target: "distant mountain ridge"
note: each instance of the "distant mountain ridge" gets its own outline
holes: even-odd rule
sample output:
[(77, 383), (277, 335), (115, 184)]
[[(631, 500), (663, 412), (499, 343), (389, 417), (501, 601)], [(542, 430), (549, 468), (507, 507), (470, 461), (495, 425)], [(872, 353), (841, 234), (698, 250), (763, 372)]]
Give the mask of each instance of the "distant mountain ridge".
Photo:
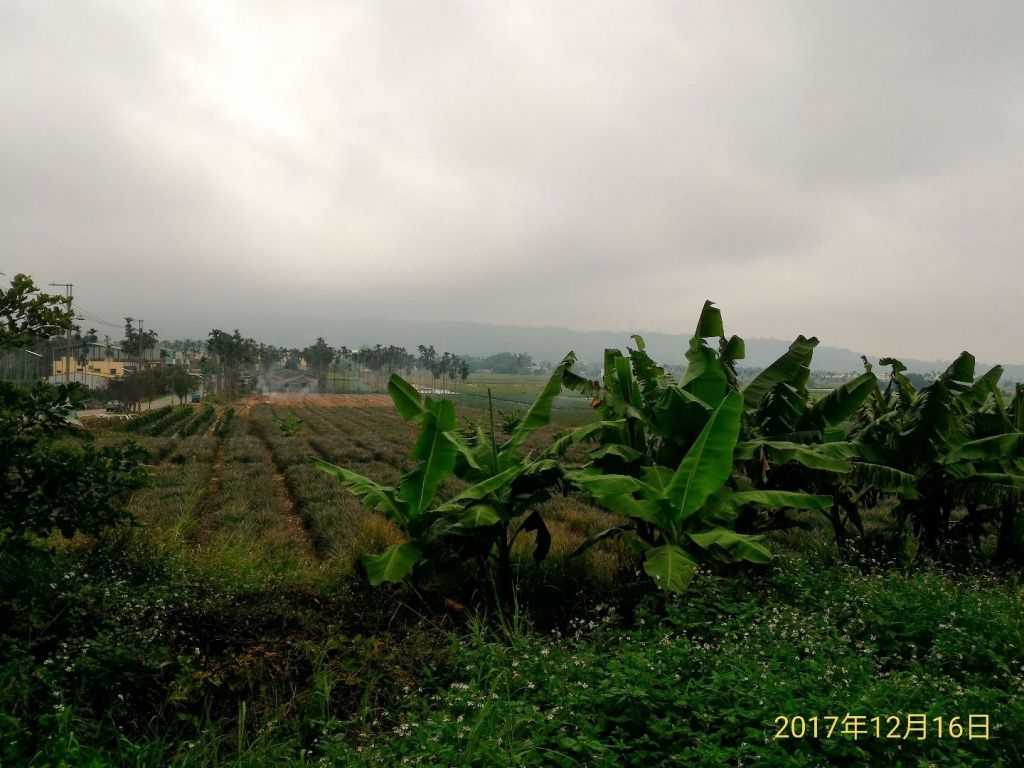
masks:
[[(334, 324), (338, 329), (330, 331), (329, 343), (356, 346), (368, 344), (395, 344), (414, 351), (419, 344), (433, 345), (437, 349), (465, 355), (483, 356), (503, 351), (526, 352), (536, 361), (558, 361), (572, 349), (581, 361), (600, 363), (604, 349), (610, 347), (622, 348), (633, 344), (628, 331), (581, 331), (552, 326), (538, 327), (516, 326), (458, 321), (414, 321), (390, 319), (348, 319)], [(668, 364), (683, 364), (689, 335), (639, 332), (654, 360)], [(814, 353), (811, 369), (819, 371), (863, 371), (861, 352), (819, 344)], [(744, 366), (765, 367), (786, 351), (791, 341), (768, 338), (747, 338)], [(910, 372), (925, 373), (944, 370), (952, 360), (922, 360), (900, 356), (897, 350), (867, 355), (869, 361), (876, 365), (880, 356), (894, 354), (906, 364)], [(1005, 371), (1003, 381), (1024, 381), (1024, 364), (1003, 364)], [(979, 374), (992, 365), (979, 361)]]

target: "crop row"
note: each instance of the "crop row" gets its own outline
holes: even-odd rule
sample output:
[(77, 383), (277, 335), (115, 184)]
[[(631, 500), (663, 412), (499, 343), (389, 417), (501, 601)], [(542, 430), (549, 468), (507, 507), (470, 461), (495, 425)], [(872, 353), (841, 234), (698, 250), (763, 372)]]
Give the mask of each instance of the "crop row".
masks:
[[(390, 544), (400, 540), (397, 530), (379, 514), (366, 510), (334, 481), (314, 468), (307, 459), (317, 451), (310, 445), (311, 426), (324, 426), (323, 416), (304, 410), (299, 411), (303, 424), (295, 434), (286, 437), (278, 427), (275, 418), (284, 419), (292, 409), (282, 409), (271, 406), (259, 406), (251, 412), (253, 430), (266, 444), (276, 465), (284, 476), (288, 491), (317, 552), (321, 557), (334, 561), (334, 566), (344, 570), (351, 568), (360, 554), (368, 549)], [(376, 477), (397, 479), (398, 468), (381, 460), (361, 465)]]
[(221, 462), (216, 470), (215, 486), (203, 508), (196, 558), (208, 572), (220, 572), (234, 580), (244, 582), (257, 578), (283, 579), (305, 572), (313, 561), (311, 549), (305, 532), (289, 511), (287, 498), (277, 487), (275, 469), (265, 447), (257, 437), (226, 427), (219, 455)]
[[(401, 540), (394, 526), (377, 513), (366, 510), (337, 481), (309, 464), (311, 455), (344, 466), (385, 485), (397, 485), (402, 474), (416, 465), (409, 455), (417, 432), (389, 409), (261, 406), (253, 411), (253, 425), (266, 440), (318, 550), (324, 556), (339, 559), (341, 567), (350, 567), (360, 555)], [(557, 495), (541, 505), (551, 537), (550, 567), (563, 567), (566, 557), (583, 543), (587, 537), (613, 524), (615, 518), (584, 500), (576, 493)], [(610, 579), (623, 568), (623, 548), (614, 546), (604, 550), (591, 550), (578, 564), (589, 573), (604, 579)], [(544, 427), (527, 442), (527, 450), (534, 450), (566, 427), (558, 423)], [(529, 560), (534, 546), (533, 536), (522, 536), (513, 553), (516, 562)], [(467, 484), (453, 475), (444, 481), (438, 495), (448, 499), (464, 489)], [(285, 436), (276, 425), (290, 415), (302, 421), (295, 435)], [(483, 418), (482, 412), (470, 412), (470, 420)]]
[(215, 416), (215, 409), (211, 406), (206, 406), (182, 426), (178, 429), (177, 434), (183, 437), (199, 434), (208, 428)]
[(129, 421), (124, 424), (125, 431), (133, 432), (137, 433), (142, 432), (151, 425), (163, 419), (174, 410), (174, 405), (168, 405), (135, 416)]
[(214, 470), (214, 460), (218, 442), (214, 437), (201, 436), (181, 439), (157, 438), (144, 441), (146, 447), (158, 448), (165, 461), (159, 468), (153, 471), (150, 484), (133, 498), (131, 508), (134, 514), (146, 524), (144, 528), (157, 550), (174, 553), (187, 548), (195, 542), (201, 519), (202, 503)]
[(192, 416), (193, 410), (188, 406), (166, 406), (137, 417), (128, 423), (127, 429), (138, 434), (153, 436), (171, 436), (176, 432), (180, 425)]

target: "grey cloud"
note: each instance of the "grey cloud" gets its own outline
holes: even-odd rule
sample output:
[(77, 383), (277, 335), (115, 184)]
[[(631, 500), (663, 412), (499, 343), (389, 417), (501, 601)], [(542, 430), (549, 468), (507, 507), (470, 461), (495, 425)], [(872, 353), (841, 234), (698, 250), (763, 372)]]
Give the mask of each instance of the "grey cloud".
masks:
[(705, 297), (717, 299), (731, 328), (752, 337), (816, 333), (832, 345), (928, 357), (949, 356), (966, 346), (991, 359), (1024, 360), (1013, 333), (1024, 318), (1012, 286), (1019, 285), (1024, 195), (1016, 178), (1021, 162), (1024, 9), (1017, 3), (515, 3), (25, 3), (0, 6), (0, 248), (3, 270), (77, 282), (83, 303), (110, 316), (145, 313), (167, 335), (202, 334), (211, 327), (275, 327), (278, 338), (305, 331), (313, 314), (329, 325), (359, 314), (685, 332)]

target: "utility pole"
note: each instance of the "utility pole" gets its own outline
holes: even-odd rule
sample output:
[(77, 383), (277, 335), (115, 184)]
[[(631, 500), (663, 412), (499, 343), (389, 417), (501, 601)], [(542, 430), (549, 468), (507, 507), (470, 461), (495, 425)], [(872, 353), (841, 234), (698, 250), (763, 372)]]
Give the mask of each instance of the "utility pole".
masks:
[(72, 292), (73, 284), (61, 284), (52, 282), (48, 285), (55, 287), (64, 287), (66, 290), (66, 299), (67, 307), (70, 317), (68, 321), (68, 327), (66, 331), (66, 356), (63, 364), (65, 384), (69, 383), (70, 379), (71, 341), (71, 320), (73, 319), (72, 308)]

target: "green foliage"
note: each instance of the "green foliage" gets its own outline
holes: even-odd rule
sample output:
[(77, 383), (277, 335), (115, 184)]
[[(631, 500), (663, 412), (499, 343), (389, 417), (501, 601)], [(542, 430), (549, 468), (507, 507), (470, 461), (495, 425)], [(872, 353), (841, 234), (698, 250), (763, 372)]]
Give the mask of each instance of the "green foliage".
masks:
[(274, 421), (281, 435), (285, 437), (291, 437), (295, 435), (303, 423), (303, 420), (297, 416), (294, 412), (290, 411), (285, 419), (275, 418)]
[(503, 352), (485, 357), (470, 357), (466, 362), (466, 372), (472, 371), (489, 370), (499, 374), (522, 374), (528, 372), (533, 362), (532, 358), (527, 353), (519, 353)]
[(196, 410), (190, 405), (169, 405), (133, 416), (124, 426), (124, 430), (142, 435), (155, 436), (171, 436), (176, 434), (187, 426), (197, 415)]
[(998, 366), (976, 379), (974, 357), (965, 351), (937, 378), (918, 391), (904, 374), (905, 366), (899, 361), (888, 357), (879, 362), (892, 368), (885, 391), (876, 390), (859, 412), (852, 436), (857, 455), (864, 460), (856, 465), (856, 479), (867, 486), (897, 495), (889, 544), (893, 552), (905, 552), (908, 545), (916, 543), (918, 554), (947, 555), (953, 550), (979, 550), (983, 536), (997, 532), (996, 559), (1024, 558), (1024, 551), (1017, 527), (1024, 488), (1024, 442), (1019, 423), (1019, 395), (1007, 406), (998, 385), (1002, 370)]
[(45, 537), (55, 530), (67, 538), (78, 532), (93, 534), (128, 517), (122, 503), (130, 491), (142, 485), (144, 478), (140, 465), (145, 453), (134, 444), (115, 444), (97, 448), (81, 439), (67, 441), (60, 438), (77, 434), (68, 420), (69, 414), (79, 407), (85, 396), (78, 385), (51, 386), (41, 384), (30, 390), (0, 381), (0, 499), (0, 543), (17, 544), (35, 536)]
[[(512, 433), (496, 431), (484, 412), (474, 445), (438, 410), (428, 431), (455, 437), (455, 464), (417, 520), (436, 512), (451, 536), (422, 550), (419, 540), (399, 541), (393, 527), (304, 460), (309, 450), (366, 475), (338, 469), (372, 508), (404, 503), (399, 472), (422, 474), (410, 486), (429, 496), (432, 471), (403, 455), (424, 433), (431, 407), (418, 395), (401, 401), (410, 425), (377, 409), (302, 409), (304, 430), (286, 439), (272, 421), (288, 409), (267, 405), (237, 413), (246, 422), (221, 443), (218, 435), (147, 440), (167, 461), (133, 504), (145, 526), (102, 536), (96, 548), (70, 544), (41, 559), (23, 557), (17, 568), (0, 567), (0, 759), (4, 765), (496, 765), (762, 764), (782, 765), (1016, 765), (1022, 755), (1012, 735), (1022, 729), (1020, 578), (923, 565), (906, 571), (862, 560), (859, 568), (834, 564), (814, 515), (803, 516), (814, 528), (751, 541), (728, 525), (687, 528), (672, 515), (706, 491), (701, 478), (719, 476), (733, 428), (742, 444), (746, 407), (735, 424), (736, 390), (728, 390), (701, 430), (676, 465), (645, 464), (621, 442), (600, 446), (590, 459), (639, 466), (635, 477), (591, 467), (581, 471), (595, 490), (618, 499), (620, 542), (568, 561), (564, 554), (610, 517), (570, 496), (526, 504), (539, 479), (519, 480), (519, 465), (503, 453)], [(553, 557), (518, 573), (517, 600), (494, 622), (479, 615), (485, 583), (453, 592), (421, 588), (429, 574), (475, 563), (477, 540), (490, 547), (488, 564), (497, 569), (498, 535), (505, 511), (493, 501), (509, 478), (516, 478), (524, 510), (505, 534), (542, 532), (537, 520), (551, 526)], [(976, 712), (990, 714), (993, 739), (904, 741), (877, 739), (773, 739), (778, 715), (904, 714), (909, 711), (950, 718)], [(733, 518), (744, 509), (820, 508), (829, 502), (822, 494), (757, 488), (740, 471), (753, 447), (688, 519)], [(990, 397), (957, 454), (964, 461), (1014, 453), (1021, 439), (996, 428), (1001, 415)], [(291, 514), (275, 497), (272, 455), (318, 552), (307, 561), (294, 531), (265, 537)], [(395, 594), (337, 575), (343, 547), (370, 553), (365, 569), (380, 584), (404, 576), (418, 587)], [(513, 452), (555, 474), (554, 447), (530, 457), (527, 451), (545, 444), (534, 431)], [(801, 551), (797, 562), (784, 555), (756, 571), (727, 565), (737, 560), (766, 561), (768, 539), (774, 551)], [(682, 528), (679, 544), (669, 543), (642, 515)], [(680, 589), (696, 570), (685, 597), (649, 589), (652, 575)], [(806, 465), (772, 460), (769, 476)], [(806, 450), (805, 444), (779, 442), (778, 455)], [(865, 460), (836, 452), (834, 460), (858, 466)], [(383, 539), (350, 539), (370, 530), (388, 532)], [(627, 554), (633, 547), (644, 560), (631, 569)], [(888, 509), (871, 511), (873, 526)]]
[(212, 383), (219, 392), (232, 396), (238, 394), (243, 386), (243, 368), (263, 360), (265, 355), (271, 355), (279, 351), (259, 344), (252, 339), (242, 337), (237, 328), (232, 334), (218, 329), (212, 329), (208, 335), (207, 348), (215, 362), (212, 367)]
[(338, 351), (328, 345), (322, 337), (318, 337), (314, 344), (302, 350), (302, 356), (308, 365), (318, 378), (322, 378), (330, 365), (334, 362), (338, 355)]
[(67, 329), (73, 320), (73, 312), (69, 306), (59, 306), (67, 302), (64, 297), (41, 293), (29, 276), (19, 273), (13, 278), (9, 287), (0, 291), (0, 350), (27, 346), (37, 339), (50, 337), (56, 331)]
[(160, 368), (152, 367), (129, 373), (122, 377), (109, 382), (107, 389), (107, 397), (121, 402), (126, 411), (132, 412), (140, 409), (142, 401), (146, 400), (150, 401), (165, 391), (166, 383), (164, 375)]
[(137, 433), (147, 431), (149, 427), (156, 424), (176, 411), (173, 405), (167, 405), (133, 417), (125, 426), (125, 430)]
[(144, 330), (140, 332), (133, 324), (135, 322), (134, 318), (129, 317), (125, 317), (125, 324), (124, 328), (125, 336), (122, 342), (122, 348), (131, 356), (135, 356), (140, 353), (154, 348), (158, 339), (158, 334), (152, 330)]
[(179, 398), (179, 403), (183, 402), (185, 397), (189, 394), (192, 386), (192, 380), (186, 367), (180, 366), (170, 366), (165, 375), (165, 379), (170, 390), (175, 396)]
[(181, 437), (187, 437), (203, 433), (208, 428), (215, 418), (216, 412), (213, 406), (207, 404), (202, 410), (195, 414), (178, 430), (177, 434)]
[[(401, 719), (388, 733), (374, 734), (355, 748), (339, 737), (323, 753), (336, 764), (361, 765), (435, 764), (472, 766), (769, 765), (796, 768), (820, 766), (1016, 765), (1021, 753), (1013, 735), (1024, 728), (1021, 679), (1016, 673), (1024, 624), (1013, 603), (1022, 597), (1020, 585), (974, 576), (956, 580), (935, 571), (905, 575), (785, 564), (759, 585), (705, 578), (688, 597), (623, 613), (607, 606), (577, 617), (563, 634), (521, 633), (510, 641), (475, 623), (457, 644), (449, 675), (432, 687), (400, 697)], [(989, 714), (991, 740), (938, 738), (891, 740), (843, 735), (840, 724), (832, 738), (775, 739), (778, 717), (874, 716), (926, 712), (929, 718)]]
[(342, 584), (316, 594), (271, 583), (254, 592), (237, 583), (209, 584), (192, 569), (158, 558), (135, 534), (105, 538), (89, 552), (65, 551), (50, 557), (25, 557), (17, 569), (0, 569), (0, 765), (110, 766), (309, 765), (300, 755), (319, 750), (323, 734), (353, 723), (368, 727), (403, 688), (446, 656), (447, 638), (424, 630), (390, 603), (355, 584)]
[[(561, 437), (554, 445), (557, 452), (583, 440), (595, 440), (601, 445), (590, 454), (591, 462), (586, 470), (569, 474), (570, 479), (607, 509), (630, 518), (631, 524), (597, 534), (585, 546), (613, 536), (627, 535), (644, 553), (646, 570), (661, 587), (680, 592), (694, 575), (698, 563), (746, 561), (765, 562), (771, 557), (755, 538), (736, 534), (737, 511), (747, 504), (773, 509), (822, 507), (824, 496), (767, 490), (751, 495), (748, 480), (734, 471), (733, 463), (748, 402), (759, 403), (763, 395), (788, 377), (806, 380), (807, 366), (815, 340), (798, 339), (787, 353), (741, 393), (735, 375), (735, 363), (744, 353), (744, 344), (738, 337), (725, 338), (721, 312), (706, 301), (687, 351), (688, 367), (678, 383), (649, 357), (641, 337), (633, 336), (637, 346), (624, 355), (617, 350), (606, 350), (604, 382), (588, 381), (567, 370), (562, 381), (570, 389), (591, 394), (603, 418)], [(706, 339), (714, 336), (721, 337), (716, 350)], [(813, 453), (811, 449), (795, 447), (789, 453)]]
[(761, 538), (742, 535), (731, 529), (737, 509), (748, 503), (801, 508), (814, 508), (828, 502), (828, 498), (795, 493), (780, 494), (767, 491), (739, 493), (728, 487), (743, 405), (742, 396), (735, 391), (720, 402), (676, 470), (670, 473), (661, 467), (649, 467), (643, 480), (625, 475), (608, 474), (594, 469), (570, 473), (566, 476), (608, 509), (632, 520), (630, 527), (618, 527), (598, 534), (586, 543), (583, 548), (611, 536), (628, 535), (644, 553), (644, 568), (659, 587), (675, 592), (682, 592), (696, 574), (698, 563), (720, 563), (744, 561), (763, 564), (770, 561), (772, 555), (759, 542)]
[[(791, 346), (787, 353), (744, 389), (746, 408), (742, 438), (735, 457), (743, 461), (743, 472), (757, 488), (776, 491), (804, 491), (831, 496), (835, 502), (820, 509), (832, 527), (836, 543), (841, 553), (848, 554), (849, 526), (863, 534), (862, 518), (858, 504), (861, 492), (850, 483), (851, 460), (857, 452), (846, 439), (849, 418), (877, 389), (877, 378), (870, 371), (834, 389), (821, 399), (813, 400), (806, 387), (810, 361), (817, 340), (800, 336)], [(775, 529), (802, 525), (783, 510), (749, 510), (738, 522), (738, 527), (747, 531)]]
[[(525, 439), (550, 421), (552, 403), (558, 394), (566, 362), (557, 368), (531, 407), (504, 440), (499, 440), (493, 426), (493, 409), (490, 432), (478, 425), (470, 441), (457, 430), (455, 408), (451, 401), (423, 397), (397, 374), (392, 376), (387, 387), (400, 417), (419, 426), (419, 435), (410, 454), (418, 465), (402, 476), (398, 487), (380, 485), (367, 477), (316, 458), (312, 463), (337, 478), (368, 507), (382, 513), (401, 527), (410, 541), (393, 545), (381, 554), (367, 554), (361, 559), (373, 584), (402, 582), (421, 563), (437, 570), (442, 563), (452, 566), (470, 557), (491, 565), (490, 572), (507, 598), (511, 587), (510, 551), (517, 537), (526, 531), (536, 533), (535, 560), (544, 559), (551, 539), (543, 518), (532, 508), (545, 499), (562, 475), (561, 465), (550, 459), (535, 460), (522, 454)], [(469, 485), (442, 504), (435, 499), (441, 486), (452, 476)]]
[(230, 434), (235, 422), (236, 413), (234, 408), (228, 406), (225, 410), (214, 429), (214, 433), (219, 437), (223, 438)]

